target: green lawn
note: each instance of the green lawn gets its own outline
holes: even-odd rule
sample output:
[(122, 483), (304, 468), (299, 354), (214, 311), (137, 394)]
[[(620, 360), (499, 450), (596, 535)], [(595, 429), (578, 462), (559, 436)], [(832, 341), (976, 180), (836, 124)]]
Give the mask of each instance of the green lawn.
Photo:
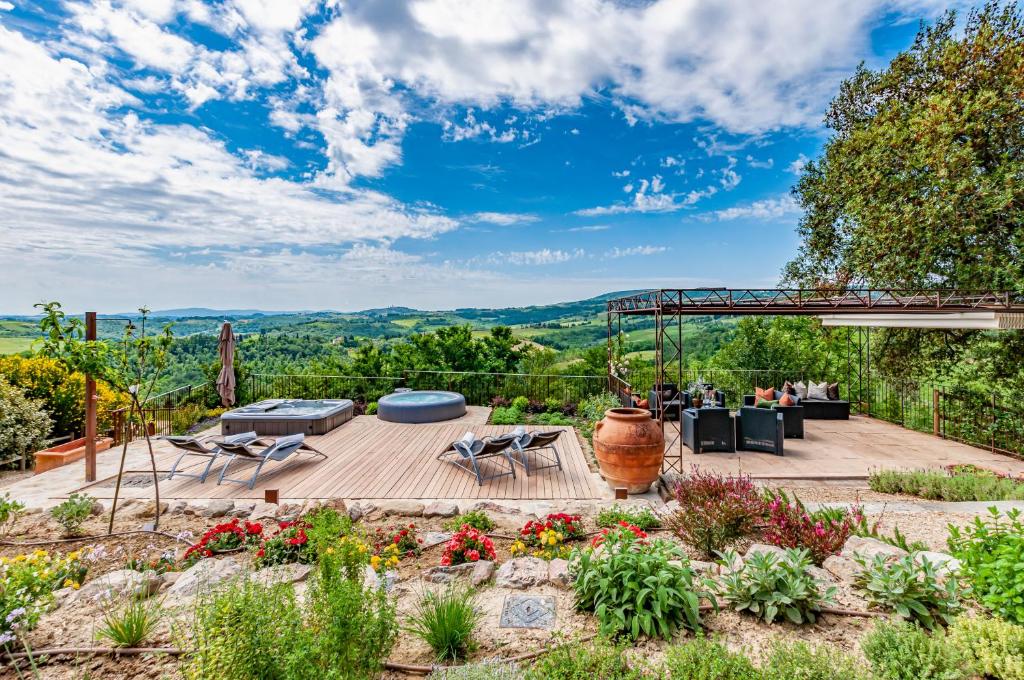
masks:
[(14, 354), (31, 349), (33, 338), (4, 337), (0, 337), (0, 355)]

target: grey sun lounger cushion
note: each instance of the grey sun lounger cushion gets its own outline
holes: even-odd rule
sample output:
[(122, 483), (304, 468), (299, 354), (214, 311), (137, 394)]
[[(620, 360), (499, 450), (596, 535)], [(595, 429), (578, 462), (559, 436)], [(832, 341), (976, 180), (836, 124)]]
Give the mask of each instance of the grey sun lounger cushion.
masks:
[[(167, 480), (172, 479), (175, 475), (195, 478), (204, 482), (218, 456), (223, 452), (222, 443), (228, 445), (243, 445), (256, 442), (259, 438), (256, 432), (250, 431), (229, 436), (220, 441), (215, 441), (216, 435), (197, 437), (189, 435), (168, 435), (159, 437), (183, 452), (171, 467)], [(209, 459), (202, 472), (198, 474), (187, 473), (178, 471), (179, 464), (188, 456), (195, 456), (204, 457)]]
[[(522, 465), (527, 475), (531, 472), (556, 466), (560, 471), (562, 467), (559, 453), (554, 444), (561, 434), (562, 430), (526, 432), (525, 428), (519, 427), (510, 434), (514, 438), (513, 447), (513, 461)], [(530, 464), (530, 453), (541, 460), (542, 464)]]
[[(508, 475), (515, 477), (515, 472), (509, 448), (514, 444), (514, 438), (510, 435), (503, 435), (491, 438), (477, 439), (472, 432), (467, 432), (462, 438), (453, 442), (438, 455), (436, 459), (441, 460), (455, 453), (459, 454), (458, 460), (454, 457), (447, 461), (470, 472), (476, 477), (478, 484), (482, 486), (484, 481)], [(488, 476), (482, 476), (480, 469), (480, 461), (492, 458), (496, 459), (503, 458), (508, 464), (508, 469), (504, 470), (504, 466), (498, 466), (503, 470)]]
[[(219, 476), (218, 485), (225, 481), (244, 484), (250, 489), (254, 488), (255, 483), (264, 465), (269, 461), (282, 462), (295, 453), (309, 453), (327, 459), (326, 455), (305, 442), (304, 433), (290, 435), (285, 435), (269, 441), (268, 445), (261, 449), (256, 449), (251, 444), (223, 444), (223, 453), (227, 458)], [(237, 459), (257, 463), (254, 472), (248, 479), (227, 478), (226, 474), (229, 467)], [(259, 443), (265, 443), (264, 439)]]

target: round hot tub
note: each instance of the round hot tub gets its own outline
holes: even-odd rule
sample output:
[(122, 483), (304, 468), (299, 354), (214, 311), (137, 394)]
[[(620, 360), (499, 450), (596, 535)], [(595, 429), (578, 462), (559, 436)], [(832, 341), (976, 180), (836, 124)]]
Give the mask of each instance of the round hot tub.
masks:
[(464, 396), (458, 393), (445, 391), (397, 391), (381, 398), (378, 402), (377, 417), (382, 420), (400, 423), (425, 423), (449, 420), (463, 416), (466, 412), (466, 404)]

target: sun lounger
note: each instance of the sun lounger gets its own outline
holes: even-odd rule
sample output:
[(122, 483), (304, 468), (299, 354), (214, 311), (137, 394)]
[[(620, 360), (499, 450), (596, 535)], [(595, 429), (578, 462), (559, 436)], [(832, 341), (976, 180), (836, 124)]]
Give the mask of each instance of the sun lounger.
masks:
[[(204, 482), (210, 471), (213, 464), (222, 451), (222, 447), (214, 442), (221, 435), (208, 435), (204, 437), (199, 437), (184, 435), (166, 435), (158, 438), (170, 443), (174, 447), (182, 452), (171, 468), (167, 480), (171, 479), (176, 475), (199, 479), (200, 482)], [(207, 463), (201, 473), (197, 474), (179, 472), (177, 468), (182, 461), (189, 456), (203, 457), (208, 459)], [(252, 444), (260, 441), (256, 432), (246, 432), (225, 437), (222, 441), (230, 445), (241, 444)]]
[[(283, 462), (293, 454), (308, 453), (326, 459), (327, 455), (304, 442), (304, 434), (300, 433), (280, 437), (270, 440), (264, 448), (259, 449), (250, 444), (241, 444), (229, 443), (224, 440), (216, 442), (222, 449), (222, 455), (227, 457), (218, 480), (218, 485), (225, 481), (243, 484), (252, 489), (264, 465), (270, 461)], [(248, 479), (227, 478), (226, 474), (229, 467), (235, 460), (244, 461), (257, 464), (253, 473)]]
[[(437, 456), (438, 461), (451, 456), (448, 461), (474, 474), (480, 486), (485, 481), (509, 475), (515, 478), (515, 471), (510, 452), (514, 439), (511, 435), (505, 435), (493, 438), (477, 439), (470, 431), (463, 438), (453, 442)], [(508, 464), (508, 471), (500, 471), (485, 477), (481, 475), (480, 462), (486, 459), (504, 459)]]
[[(523, 465), (527, 477), (533, 471), (554, 467), (562, 469), (559, 453), (554, 443), (564, 431), (558, 430), (545, 432), (541, 431), (526, 432), (524, 428), (518, 428), (511, 434), (514, 438), (512, 446), (513, 452), (512, 460)], [(529, 457), (530, 452), (544, 464), (530, 464)], [(550, 453), (540, 453), (543, 451), (550, 451)]]

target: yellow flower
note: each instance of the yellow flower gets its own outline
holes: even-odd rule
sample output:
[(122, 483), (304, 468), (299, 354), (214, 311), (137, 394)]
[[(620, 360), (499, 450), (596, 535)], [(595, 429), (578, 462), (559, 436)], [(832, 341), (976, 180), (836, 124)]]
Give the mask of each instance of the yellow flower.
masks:
[(327, 554), (329, 554), (333, 555), (334, 553), (335, 552), (333, 547), (328, 547), (326, 551)]

